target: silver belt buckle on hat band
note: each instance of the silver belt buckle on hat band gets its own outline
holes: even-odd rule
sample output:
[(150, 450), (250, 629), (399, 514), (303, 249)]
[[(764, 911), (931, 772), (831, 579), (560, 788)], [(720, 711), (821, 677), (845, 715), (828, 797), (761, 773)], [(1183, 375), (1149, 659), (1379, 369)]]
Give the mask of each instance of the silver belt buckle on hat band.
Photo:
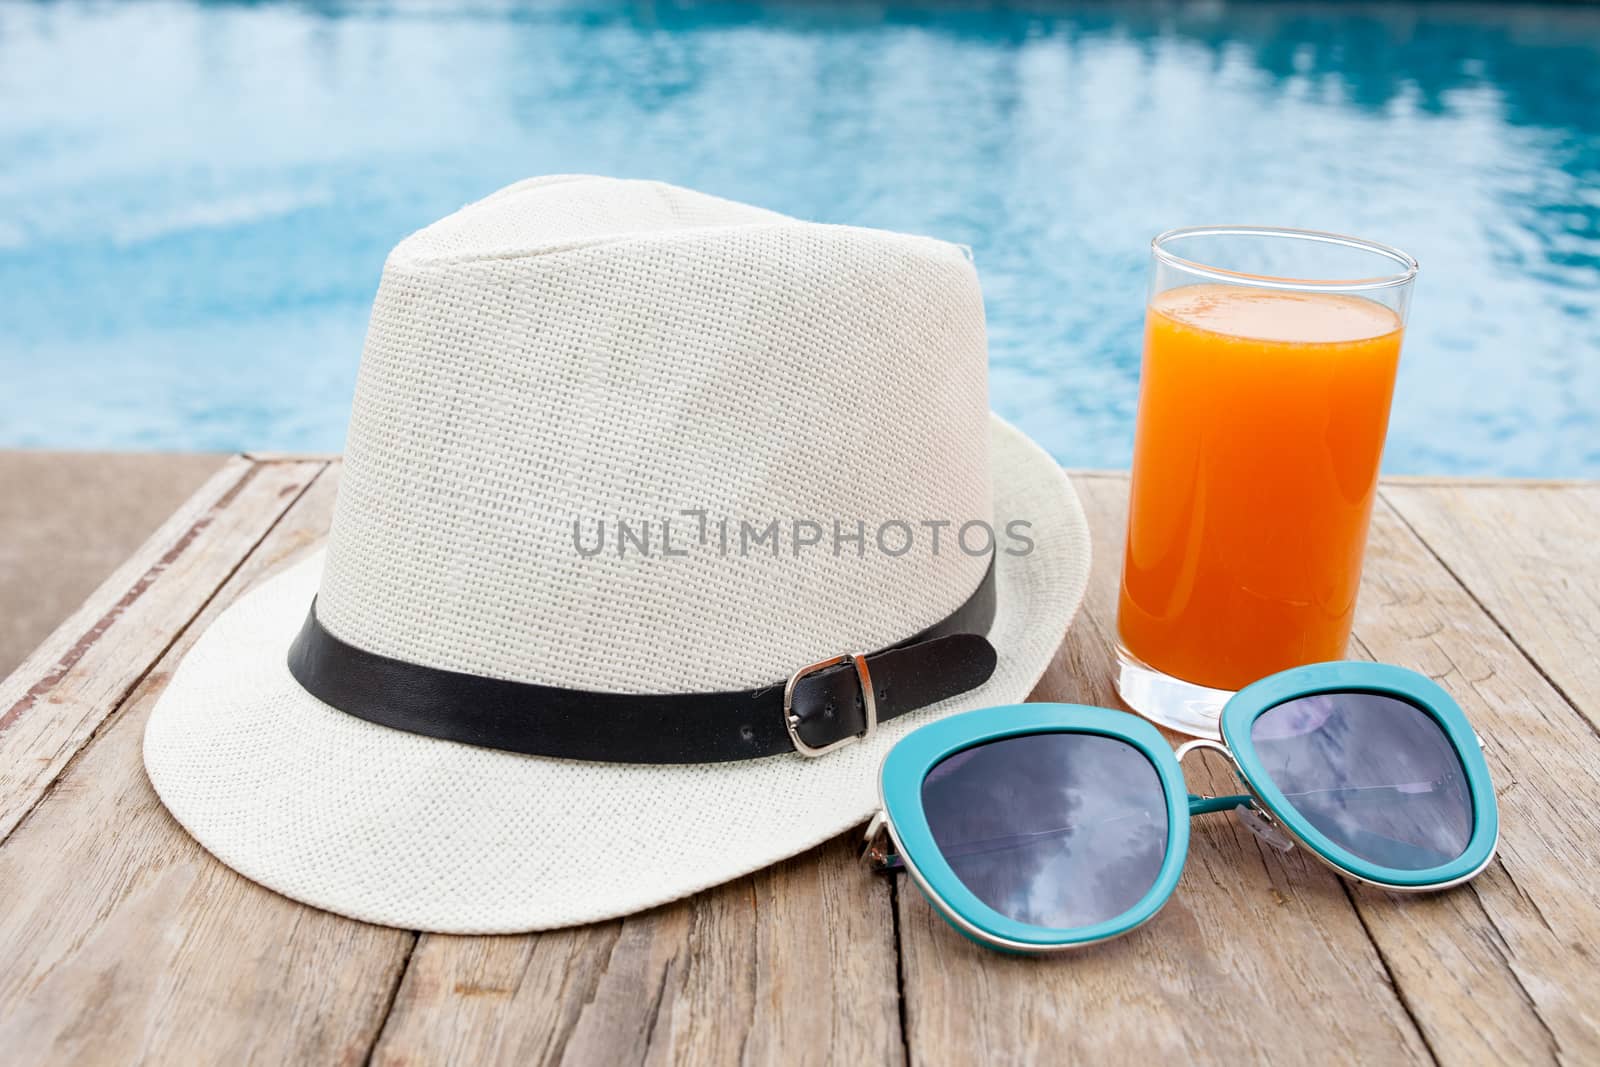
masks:
[[(875, 695), (865, 656), (860, 654), (842, 654), (801, 668), (792, 675), (785, 686), (783, 704), (784, 722), (795, 751), (807, 758), (816, 758), (843, 746), (870, 738), (877, 728), (877, 712)], [(798, 682), (805, 677), (847, 662), (853, 662), (863, 698), (866, 723), (864, 730), (858, 734), (846, 737), (820, 747), (809, 746), (799, 735), (799, 719), (792, 711), (794, 693)]]

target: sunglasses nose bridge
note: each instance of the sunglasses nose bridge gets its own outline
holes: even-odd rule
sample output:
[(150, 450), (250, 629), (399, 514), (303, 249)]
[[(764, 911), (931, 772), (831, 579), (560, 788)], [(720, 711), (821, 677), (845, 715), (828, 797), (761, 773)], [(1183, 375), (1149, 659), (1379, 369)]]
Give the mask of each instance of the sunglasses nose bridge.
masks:
[(1237, 762), (1232, 752), (1224, 743), (1208, 738), (1194, 738), (1179, 746), (1175, 752), (1175, 757), (1181, 766), (1186, 757), (1195, 751), (1210, 750), (1219, 753), (1228, 760), (1230, 765), (1237, 769)]
[[(1205, 738), (1195, 738), (1179, 746), (1175, 751), (1175, 758), (1181, 766), (1185, 758), (1196, 751), (1209, 750), (1220, 754), (1226, 759), (1236, 778), (1243, 784), (1245, 779), (1234, 755), (1226, 745), (1216, 740)], [(1240, 801), (1247, 800), (1255, 807), (1252, 788), (1250, 797), (1213, 797), (1207, 794), (1190, 794), (1191, 814), (1200, 814), (1215, 811), (1227, 810)]]
[(1190, 795), (1190, 810), (1192, 815), (1233, 809), (1238, 820), (1245, 828), (1272, 848), (1282, 852), (1292, 851), (1295, 846), (1293, 839), (1285, 834), (1277, 819), (1262, 805), (1254, 790), (1243, 777), (1236, 758), (1226, 745), (1212, 739), (1196, 738), (1183, 744), (1176, 751), (1175, 755), (1180, 764), (1187, 754), (1200, 750), (1210, 750), (1219, 753), (1226, 758), (1236, 775), (1249, 791), (1248, 795), (1217, 797)]

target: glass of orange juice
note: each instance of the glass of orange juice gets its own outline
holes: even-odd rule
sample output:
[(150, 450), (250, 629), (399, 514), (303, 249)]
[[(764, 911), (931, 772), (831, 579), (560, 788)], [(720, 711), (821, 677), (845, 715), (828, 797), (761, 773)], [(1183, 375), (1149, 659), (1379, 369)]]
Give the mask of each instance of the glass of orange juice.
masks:
[(1343, 657), (1351, 628), (1416, 261), (1394, 248), (1333, 234), (1276, 228), (1198, 227), (1169, 231), (1153, 241), (1125, 558), (1118, 613), (1119, 693), (1131, 707), (1162, 725), (1196, 735), (1217, 736), (1219, 712), (1232, 691), (1278, 670)]

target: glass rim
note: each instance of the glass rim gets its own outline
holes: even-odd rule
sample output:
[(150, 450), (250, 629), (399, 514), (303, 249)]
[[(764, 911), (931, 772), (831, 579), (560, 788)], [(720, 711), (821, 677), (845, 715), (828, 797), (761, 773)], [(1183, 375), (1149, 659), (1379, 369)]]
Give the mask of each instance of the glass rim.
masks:
[[(1168, 229), (1151, 240), (1152, 255), (1164, 263), (1213, 280), (1232, 283), (1246, 283), (1255, 287), (1310, 292), (1358, 292), (1388, 289), (1406, 285), (1414, 279), (1420, 267), (1416, 259), (1401, 250), (1378, 242), (1322, 231), (1280, 227), (1227, 225), (1205, 225)], [(1402, 268), (1398, 273), (1348, 279), (1311, 279), (1276, 277), (1231, 270), (1190, 259), (1175, 253), (1166, 245), (1187, 237), (1238, 236), (1297, 240), (1340, 246), (1374, 254), (1393, 262)]]

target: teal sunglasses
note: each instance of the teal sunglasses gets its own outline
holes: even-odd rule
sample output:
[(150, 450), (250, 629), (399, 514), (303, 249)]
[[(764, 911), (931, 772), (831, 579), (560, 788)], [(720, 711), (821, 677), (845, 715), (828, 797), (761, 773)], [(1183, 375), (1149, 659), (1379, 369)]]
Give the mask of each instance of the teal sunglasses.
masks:
[[(1254, 683), (1230, 698), (1221, 715), (1222, 742), (1194, 739), (1175, 751), (1151, 724), (1129, 713), (1079, 705), (1031, 703), (972, 711), (933, 723), (909, 734), (888, 753), (880, 773), (882, 809), (868, 827), (865, 858), (878, 871), (906, 870), (942, 916), (963, 935), (998, 950), (1033, 953), (1085, 946), (1127, 933), (1151, 918), (1173, 894), (1186, 858), (1191, 816), (1231, 810), (1266, 843), (1286, 851), (1298, 844), (1347, 877), (1405, 893), (1449, 888), (1478, 875), (1492, 859), (1498, 840), (1497, 805), (1479, 740), (1456, 701), (1430, 679), (1399, 667), (1339, 661), (1292, 669)], [(1246, 793), (1216, 797), (1188, 794), (1180, 764), (1185, 755), (1206, 748), (1229, 758)]]

